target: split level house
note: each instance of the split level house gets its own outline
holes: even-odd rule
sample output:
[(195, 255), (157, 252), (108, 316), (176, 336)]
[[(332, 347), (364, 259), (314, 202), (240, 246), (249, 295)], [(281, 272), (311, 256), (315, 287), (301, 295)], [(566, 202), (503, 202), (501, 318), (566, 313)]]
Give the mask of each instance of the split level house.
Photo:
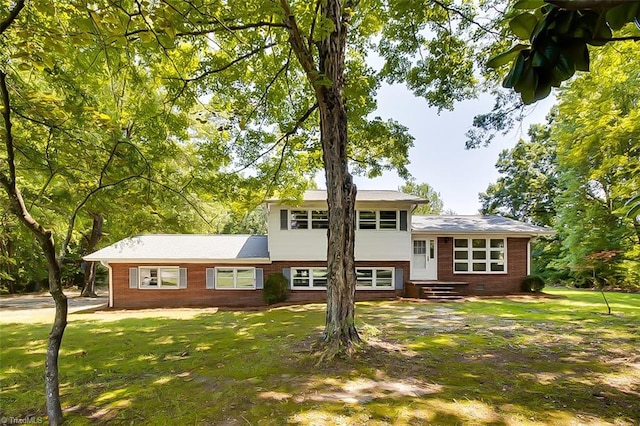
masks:
[[(87, 256), (84, 260), (101, 262), (109, 270), (109, 306), (117, 308), (192, 306), (257, 306), (265, 304), (262, 293), (264, 282), (270, 274), (281, 273), (289, 280), (291, 302), (325, 301), (327, 278), (326, 262), (328, 222), (326, 192), (322, 190), (306, 191), (301, 202), (267, 201), (268, 235), (143, 235), (127, 238)], [(548, 229), (497, 216), (413, 216), (414, 208), (427, 202), (419, 197), (395, 191), (359, 190), (356, 198), (355, 251), (357, 281), (356, 300), (388, 299), (401, 296), (422, 298), (440, 294), (505, 294), (519, 292), (522, 279), (529, 274), (531, 257), (530, 242), (532, 238), (554, 233)]]

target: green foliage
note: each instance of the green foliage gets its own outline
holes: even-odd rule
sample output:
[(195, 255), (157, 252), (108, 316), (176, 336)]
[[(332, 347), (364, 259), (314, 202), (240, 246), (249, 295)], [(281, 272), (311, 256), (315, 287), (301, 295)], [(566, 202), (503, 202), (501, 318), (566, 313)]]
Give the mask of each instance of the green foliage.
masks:
[[(546, 126), (533, 126), (530, 130), (530, 142), (520, 141), (512, 150), (503, 152), (497, 165), (502, 176), (481, 195), (484, 212), (505, 214), (518, 219), (557, 228), (557, 237), (552, 240), (540, 240), (533, 245), (535, 271), (549, 280), (575, 280), (576, 285), (585, 286), (637, 288), (637, 255), (640, 242), (640, 217), (633, 214), (640, 186), (640, 165), (637, 160), (640, 153), (638, 95), (627, 88), (638, 86), (638, 63), (635, 44), (627, 42), (604, 47), (593, 56), (594, 70), (577, 78), (558, 95), (558, 104), (553, 111)], [(601, 261), (605, 253), (620, 253), (605, 261)]]
[(540, 292), (545, 286), (545, 281), (541, 276), (537, 275), (527, 275), (523, 280), (521, 284), (521, 290), (524, 292)]
[(286, 301), (289, 295), (289, 281), (282, 273), (274, 273), (269, 275), (266, 281), (264, 282), (263, 295), (265, 302), (269, 305)]
[(436, 192), (428, 183), (423, 183), (419, 184), (414, 181), (408, 181), (403, 185), (397, 189), (401, 192), (418, 196), (428, 201), (428, 204), (418, 206), (413, 212), (413, 214), (421, 215), (438, 214), (442, 214), (444, 208), (442, 199), (440, 197), (440, 193)]
[[(511, 63), (510, 71), (504, 79), (503, 86), (512, 89), (521, 95), (522, 102), (530, 104), (548, 96), (552, 87), (559, 87), (562, 82), (572, 77), (576, 71), (590, 71), (590, 57), (589, 46), (600, 46), (616, 39), (612, 31), (622, 30), (626, 23), (637, 22), (640, 17), (640, 2), (632, 1), (622, 4), (604, 4), (597, 8), (592, 8), (588, 5), (581, 6), (581, 1), (563, 2), (562, 7), (538, 1), (518, 1), (505, 16), (511, 31), (520, 41), (508, 50), (493, 57), (487, 63), (487, 67), (498, 67)], [(625, 32), (621, 32), (623, 36), (639, 39), (638, 29), (632, 27)]]

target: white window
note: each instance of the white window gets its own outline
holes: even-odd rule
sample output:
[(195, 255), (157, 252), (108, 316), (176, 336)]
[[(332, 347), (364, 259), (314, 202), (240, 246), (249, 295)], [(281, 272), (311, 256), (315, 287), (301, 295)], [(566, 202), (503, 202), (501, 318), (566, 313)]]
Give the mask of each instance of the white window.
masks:
[(374, 230), (377, 229), (377, 211), (358, 211), (358, 220), (359, 224), (358, 229), (370, 229)]
[(291, 283), (292, 289), (326, 289), (327, 283), (327, 268), (291, 268)]
[(139, 267), (139, 288), (156, 288), (175, 289), (179, 288), (180, 277), (179, 274), (179, 267), (175, 266), (151, 267), (144, 266), (146, 267)]
[(324, 210), (314, 210), (311, 212), (312, 224), (312, 229), (329, 229), (328, 218), (328, 211)]
[(357, 217), (358, 219), (358, 224), (357, 229), (364, 230), (397, 230), (399, 223), (397, 210), (379, 210), (375, 211), (358, 211)]
[(216, 276), (215, 281), (215, 289), (256, 289), (255, 268), (227, 268), (223, 267), (215, 269)]
[(454, 238), (454, 273), (506, 273), (506, 240), (503, 238)]
[(356, 268), (357, 284), (357, 289), (365, 290), (366, 289), (385, 289), (389, 290), (394, 288), (394, 268)]
[(289, 210), (289, 229), (328, 229), (328, 210)]
[(306, 210), (291, 210), (290, 215), (291, 215), (290, 224), (290, 229), (309, 229), (309, 212)]

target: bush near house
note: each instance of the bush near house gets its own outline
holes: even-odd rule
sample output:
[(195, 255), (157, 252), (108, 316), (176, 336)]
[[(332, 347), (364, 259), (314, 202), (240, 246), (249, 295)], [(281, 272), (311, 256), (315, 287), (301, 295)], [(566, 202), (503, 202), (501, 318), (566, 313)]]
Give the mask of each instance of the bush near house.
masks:
[(264, 284), (263, 295), (265, 302), (269, 305), (286, 301), (289, 295), (289, 281), (282, 273), (274, 273), (269, 276)]

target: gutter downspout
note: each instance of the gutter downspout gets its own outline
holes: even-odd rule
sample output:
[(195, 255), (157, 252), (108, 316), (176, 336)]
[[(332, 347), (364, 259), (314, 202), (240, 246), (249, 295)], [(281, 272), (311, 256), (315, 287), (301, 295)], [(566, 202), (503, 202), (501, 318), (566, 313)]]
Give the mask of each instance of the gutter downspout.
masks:
[(113, 273), (112, 268), (109, 264), (108, 261), (101, 260), (100, 263), (108, 269), (108, 278), (109, 294), (108, 307), (111, 308), (113, 307)]
[(531, 275), (531, 260), (532, 262), (531, 255), (531, 238), (530, 238), (527, 243), (527, 275)]

